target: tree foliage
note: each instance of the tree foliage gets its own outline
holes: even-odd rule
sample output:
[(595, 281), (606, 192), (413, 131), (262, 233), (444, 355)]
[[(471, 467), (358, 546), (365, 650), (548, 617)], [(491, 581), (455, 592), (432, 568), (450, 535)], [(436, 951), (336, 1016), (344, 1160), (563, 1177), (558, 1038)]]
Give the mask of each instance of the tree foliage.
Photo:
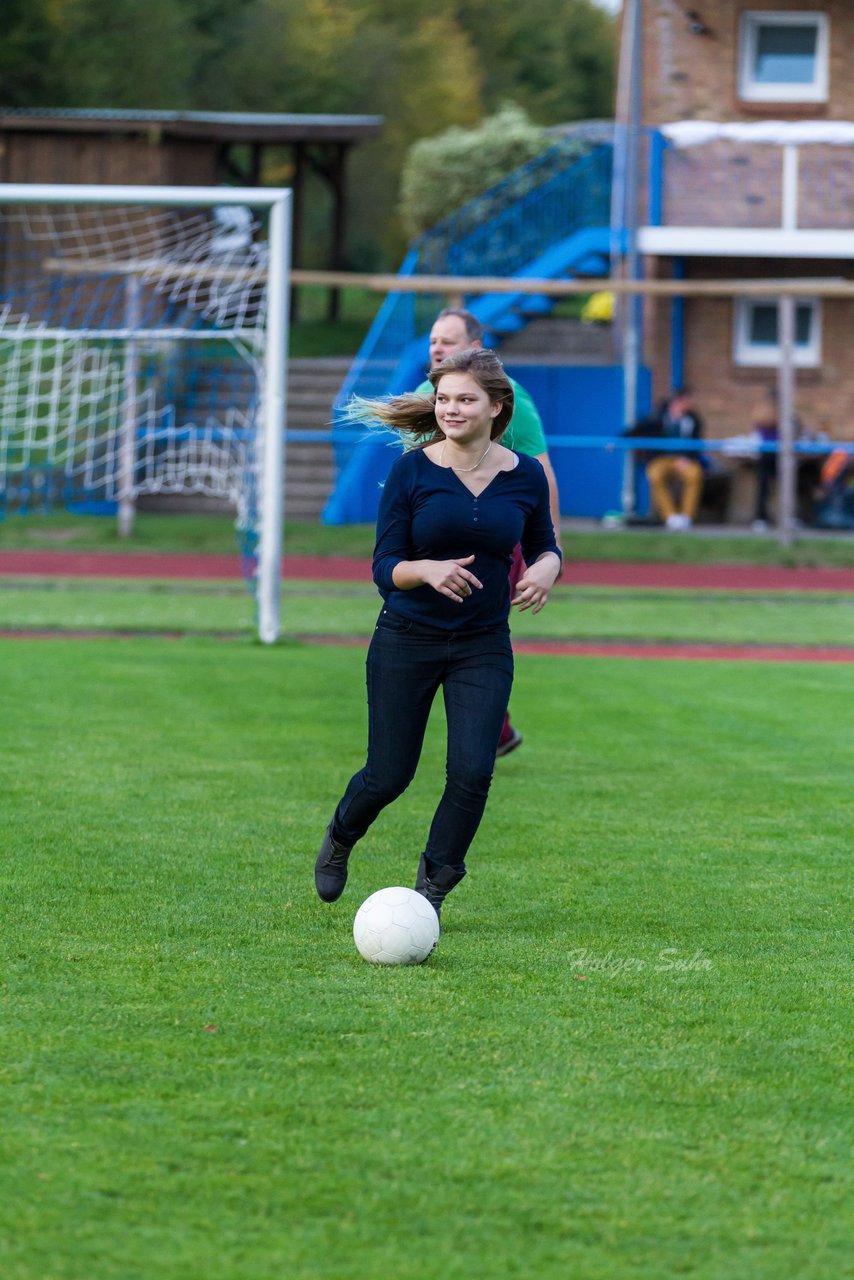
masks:
[(410, 149), (405, 162), (401, 182), (401, 212), (406, 229), (414, 237), (434, 225), (448, 214), (500, 180), (511, 171), (545, 150), (553, 141), (545, 129), (532, 123), (524, 111), (514, 105), (508, 105), (475, 128), (465, 129), (455, 126), (438, 135), (417, 141)]
[(45, 104), (51, 98), (51, 81), (49, 71), (51, 51), (56, 38), (56, 27), (48, 12), (46, 0), (6, 0), (3, 9), (3, 29), (0, 41), (0, 83), (4, 105), (14, 108)]
[(152, 105), (153, 98), (161, 109), (180, 109), (188, 107), (198, 36), (189, 7), (170, 0), (61, 0), (54, 9), (64, 16), (51, 54), (58, 87), (64, 85), (62, 105), (86, 108), (104, 107), (127, 108)]
[(484, 101), (490, 111), (507, 100), (518, 103), (539, 123), (552, 124), (587, 118), (611, 118), (615, 83), (615, 21), (589, 0), (523, 0), (460, 0), (458, 7), (459, 20), (479, 50), (484, 71)]
[[(356, 149), (352, 161), (351, 244), (358, 244), (361, 266), (397, 257), (403, 245), (401, 225), (395, 213), (399, 177), (409, 145), (455, 126), (472, 126), (507, 100), (518, 102), (540, 125), (611, 113), (614, 22), (589, 0), (441, 0), (4, 0), (4, 28), (0, 51), (0, 75), (5, 106), (379, 114), (386, 118), (380, 139)], [(281, 178), (282, 159), (269, 158)]]

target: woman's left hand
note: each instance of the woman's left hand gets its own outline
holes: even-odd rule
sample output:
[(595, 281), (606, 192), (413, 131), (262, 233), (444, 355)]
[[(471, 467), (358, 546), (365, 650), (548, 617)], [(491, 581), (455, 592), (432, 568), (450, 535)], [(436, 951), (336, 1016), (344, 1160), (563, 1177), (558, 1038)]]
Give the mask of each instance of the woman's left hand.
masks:
[(530, 608), (537, 614), (548, 601), (550, 591), (561, 569), (561, 561), (559, 557), (548, 551), (532, 565), (527, 568), (517, 584), (516, 593), (511, 602), (511, 606), (518, 606), (520, 612)]

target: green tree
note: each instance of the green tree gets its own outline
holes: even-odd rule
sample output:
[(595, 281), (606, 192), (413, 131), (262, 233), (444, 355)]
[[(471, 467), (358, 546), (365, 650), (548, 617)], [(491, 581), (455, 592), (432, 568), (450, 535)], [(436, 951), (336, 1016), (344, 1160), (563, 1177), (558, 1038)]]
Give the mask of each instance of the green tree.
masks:
[(615, 82), (616, 26), (614, 19), (589, 0), (524, 0), (459, 0), (458, 19), (480, 52), (484, 76), (484, 96), (487, 109), (494, 110), (507, 99), (519, 103), (539, 123), (552, 124), (587, 118), (608, 118), (612, 117)]
[(55, 0), (52, 66), (59, 69), (60, 94), (39, 105), (97, 108), (184, 109), (189, 108), (197, 39), (188, 5), (171, 0)]
[(55, 29), (48, 12), (46, 0), (5, 0), (2, 13), (3, 23), (0, 45), (0, 91), (4, 105), (8, 108), (28, 107), (38, 101), (50, 100), (53, 87), (50, 65)]
[[(0, 71), (5, 103), (22, 107), (81, 107), (379, 114), (387, 121), (380, 138), (352, 153), (351, 245), (358, 246), (352, 265), (390, 265), (404, 248), (403, 227), (396, 212), (399, 177), (409, 145), (455, 126), (472, 126), (506, 101), (518, 102), (539, 125), (612, 113), (614, 22), (587, 0), (416, 0), (4, 0)], [(288, 179), (288, 155), (269, 156), (269, 176), (278, 182)], [(453, 208), (454, 194), (446, 192), (444, 213)], [(322, 227), (322, 217), (308, 209), (307, 216)], [(320, 183), (310, 204), (325, 198)]]
[[(472, 44), (451, 13), (452, 6), (399, 4), (391, 0), (259, 0), (245, 8), (234, 29), (227, 57), (213, 58), (199, 74), (195, 95), (207, 108), (302, 112), (382, 114), (386, 121), (380, 138), (355, 150), (351, 160), (351, 208), (349, 241), (354, 266), (373, 267), (396, 261), (406, 244), (395, 214), (400, 170), (409, 145), (427, 129), (441, 130), (454, 123), (473, 123), (482, 115), (479, 61)], [(307, 217), (306, 255), (322, 260), (325, 191), (313, 182)], [(289, 181), (288, 156), (269, 155), (266, 179), (278, 182)]]
[(198, 109), (300, 112), (344, 112), (354, 110), (353, 104), (367, 88), (364, 63), (356, 58), (348, 73), (347, 62), (359, 43), (370, 45), (370, 33), (359, 23), (359, 3), (345, 4), (340, 0), (251, 0), (232, 22), (227, 45), (197, 66), (193, 93)]
[(354, 177), (369, 199), (354, 218), (354, 235), (364, 237), (369, 225), (363, 220), (378, 198), (386, 215), (382, 247), (387, 261), (396, 262), (402, 257), (411, 230), (397, 216), (400, 176), (410, 146), (426, 132), (443, 131), (453, 126), (474, 125), (482, 116), (480, 67), (470, 40), (451, 16), (433, 13), (400, 29), (397, 47), (398, 74), (385, 83), (375, 106), (387, 119), (381, 138), (369, 147), (359, 149), (354, 158)]
[(402, 173), (400, 209), (406, 229), (414, 236), (426, 230), (469, 200), (497, 182), (514, 169), (545, 150), (554, 141), (544, 129), (531, 123), (526, 113), (516, 106), (508, 105), (477, 127), (469, 129), (453, 127), (435, 136), (418, 141), (409, 150)]

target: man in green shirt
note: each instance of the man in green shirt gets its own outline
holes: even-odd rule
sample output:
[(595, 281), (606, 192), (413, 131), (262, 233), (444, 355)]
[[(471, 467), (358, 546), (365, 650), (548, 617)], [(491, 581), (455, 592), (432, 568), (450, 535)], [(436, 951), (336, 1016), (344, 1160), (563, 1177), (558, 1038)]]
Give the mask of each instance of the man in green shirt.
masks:
[[(541, 463), (548, 483), (552, 520), (558, 545), (560, 545), (560, 514), (558, 489), (555, 474), (548, 454), (542, 421), (531, 396), (518, 382), (510, 378), (514, 391), (514, 413), (500, 441), (505, 447), (534, 457)], [(473, 313), (460, 308), (446, 308), (438, 314), (430, 332), (430, 368), (435, 368), (449, 355), (468, 348), (483, 347), (483, 327)], [(522, 736), (511, 724), (508, 712), (496, 752), (497, 756), (505, 756), (522, 744)], [(510, 575), (511, 595), (524, 566), (518, 546)], [(426, 380), (416, 389), (419, 394), (433, 395), (433, 386)]]

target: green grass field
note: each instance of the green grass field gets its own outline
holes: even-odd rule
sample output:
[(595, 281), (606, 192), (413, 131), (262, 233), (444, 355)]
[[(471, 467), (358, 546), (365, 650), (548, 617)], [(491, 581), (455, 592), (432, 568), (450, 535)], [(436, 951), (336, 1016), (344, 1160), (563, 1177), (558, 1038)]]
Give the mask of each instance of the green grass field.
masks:
[[(799, 596), (790, 592), (723, 593), (557, 586), (547, 609), (540, 616), (518, 615), (513, 618), (514, 635), (521, 639), (640, 641), (759, 644), (846, 645), (854, 644), (854, 596), (847, 592)], [(251, 636), (255, 626), (253, 601), (240, 585), (106, 580), (21, 580), (0, 577), (0, 629), (222, 633)], [(285, 640), (315, 635), (370, 636), (380, 602), (372, 584), (285, 582), (280, 616)]]
[[(851, 1036), (849, 867), (854, 763), (850, 666), (520, 657), (512, 707), (526, 745), (500, 764), (465, 882), (447, 902), (438, 952), (417, 970), (372, 969), (353, 950), (351, 920), (362, 898), (386, 883), (411, 883), (442, 776), (442, 712), (435, 710), (418, 779), (358, 848), (346, 896), (329, 907), (315, 898), (311, 864), (333, 805), (364, 752), (363, 648), (325, 648), (298, 637), (324, 630), (367, 634), (377, 605), (371, 588), (292, 584), (285, 591), (285, 641), (268, 648), (253, 641), (251, 604), (240, 588), (129, 583), (16, 583), (0, 582), (0, 626), (175, 630), (180, 637), (3, 638), (2, 995), (0, 1274), (4, 1280), (377, 1280), (503, 1280), (508, 1277), (657, 1280), (667, 1277), (833, 1280), (850, 1273), (852, 1107), (844, 1086)], [(853, 633), (851, 596), (731, 598), (561, 588), (540, 619), (524, 619), (523, 633), (849, 642)]]

